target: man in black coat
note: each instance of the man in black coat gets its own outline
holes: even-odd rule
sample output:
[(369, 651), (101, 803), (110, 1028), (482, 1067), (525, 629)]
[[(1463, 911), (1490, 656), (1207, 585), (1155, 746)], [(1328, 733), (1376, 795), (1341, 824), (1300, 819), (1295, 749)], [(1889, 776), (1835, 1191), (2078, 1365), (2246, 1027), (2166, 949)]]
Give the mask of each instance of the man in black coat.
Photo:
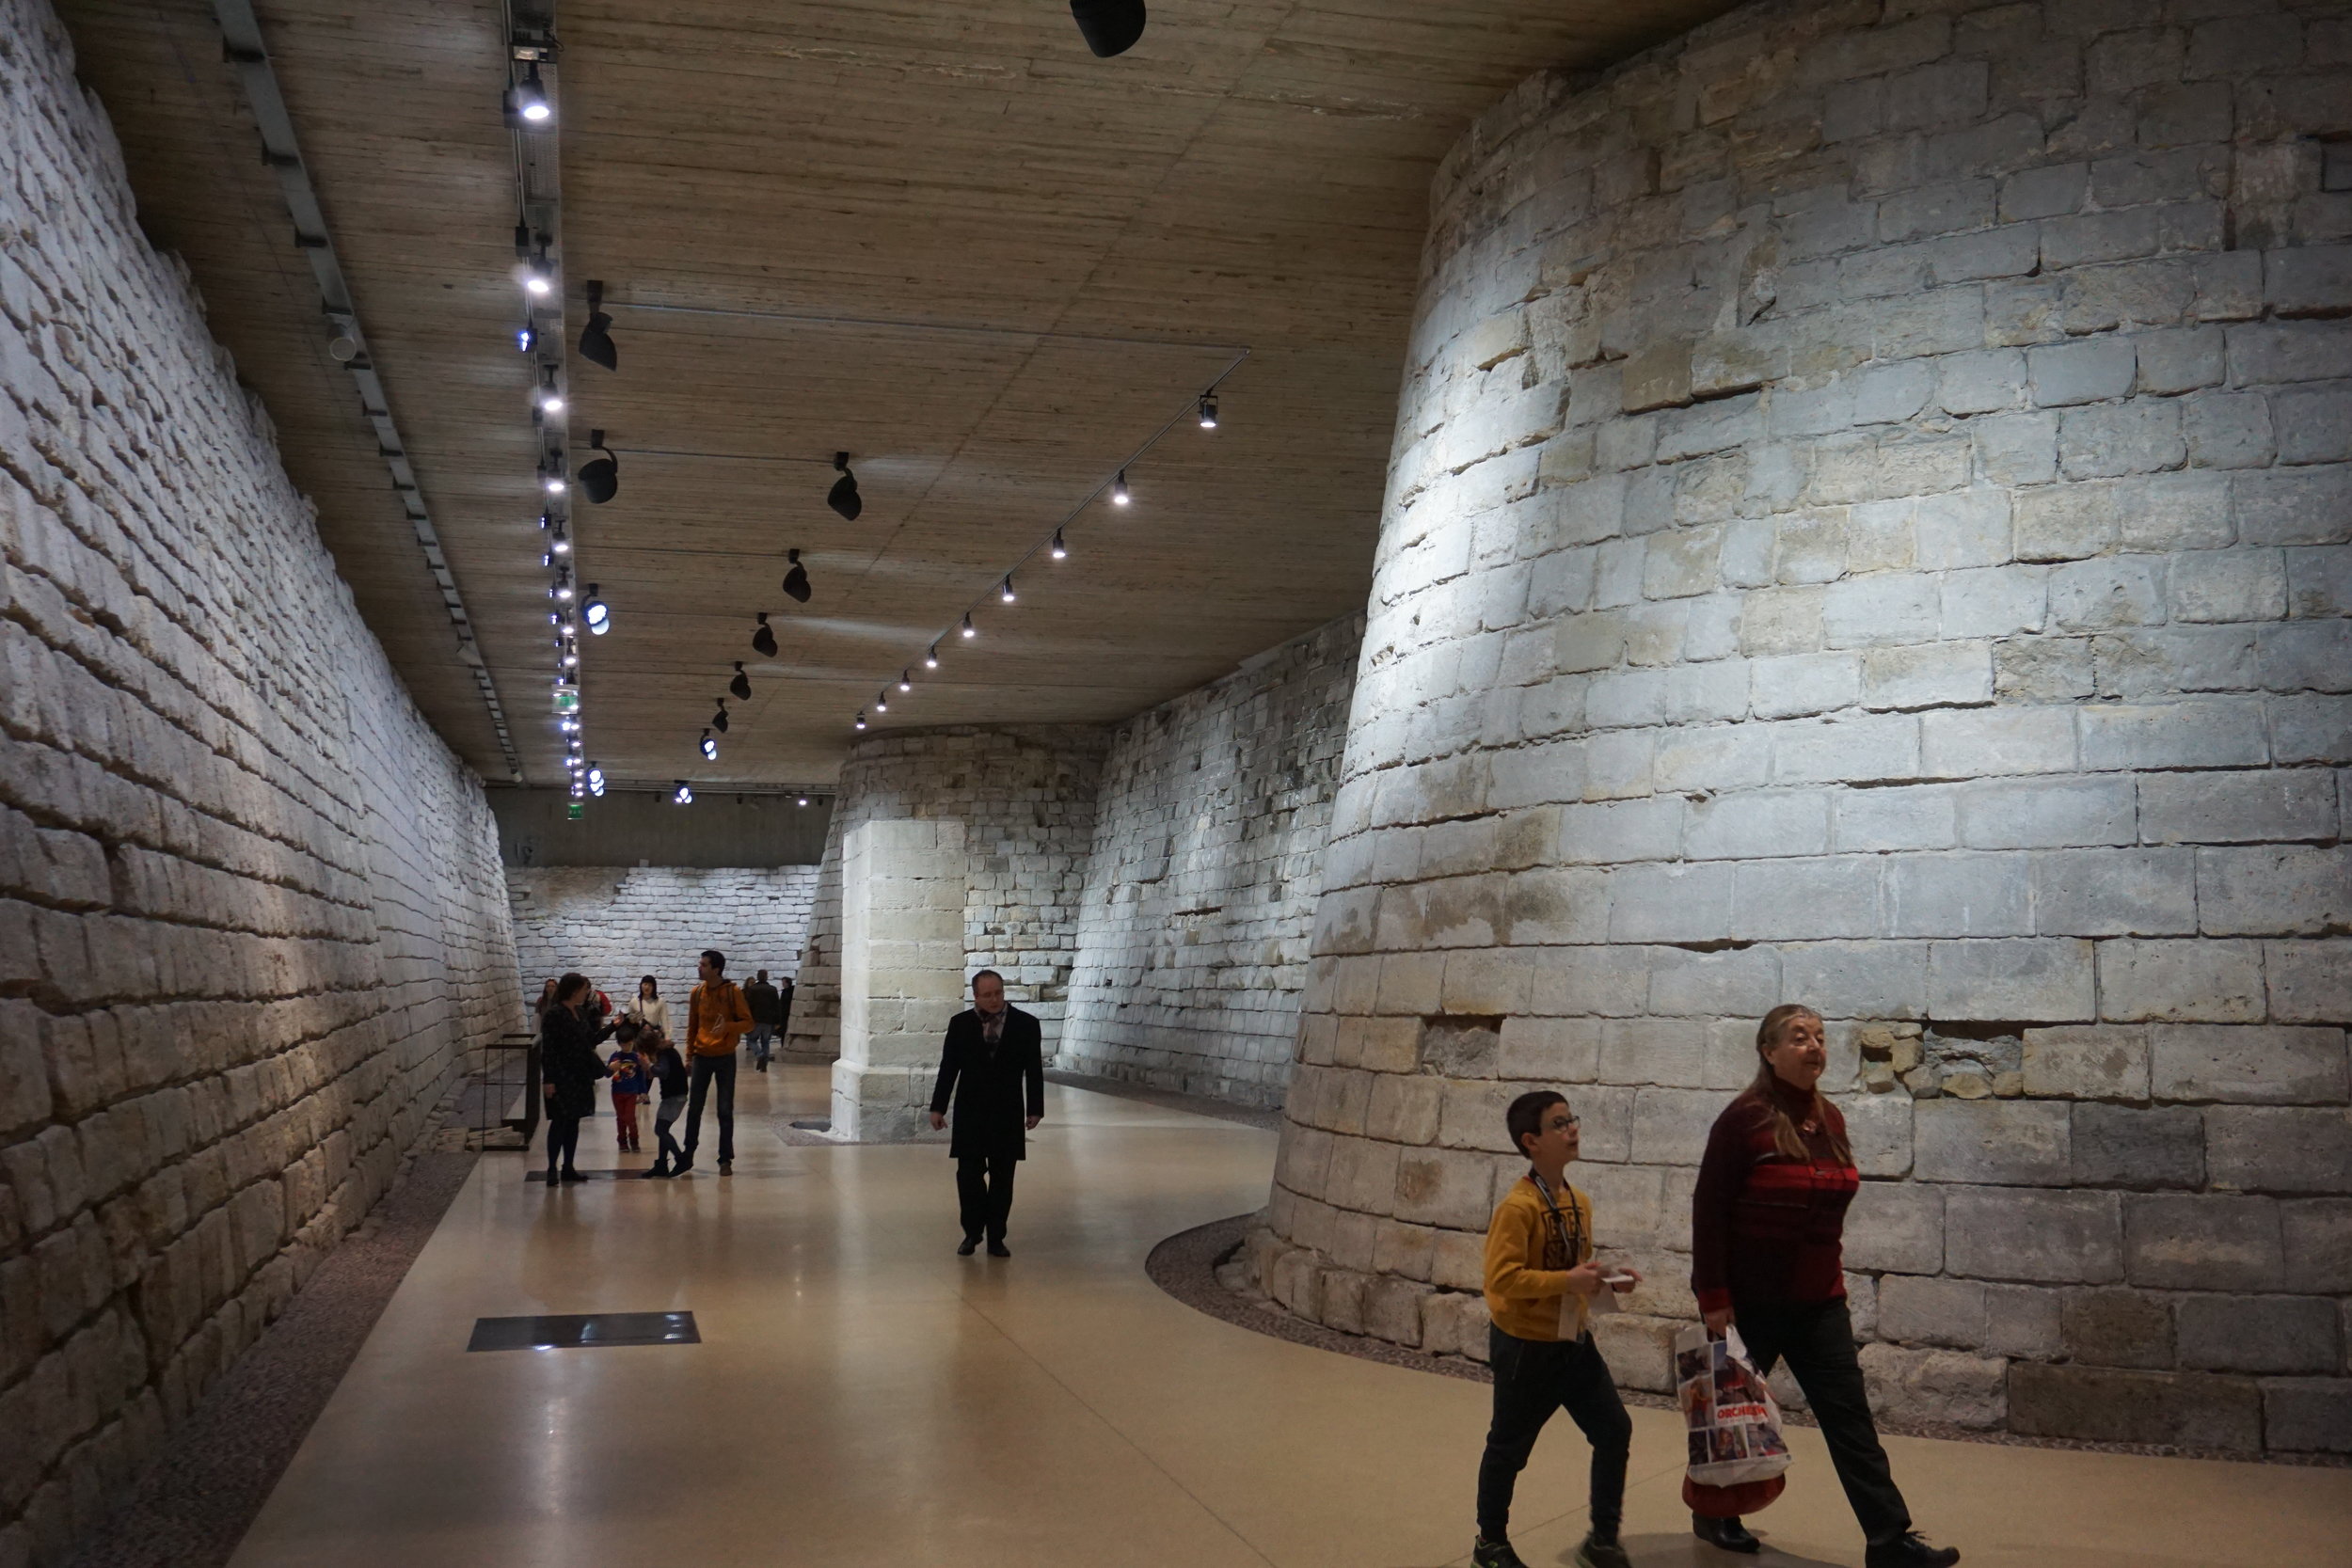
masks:
[(1002, 977), (993, 970), (982, 970), (973, 979), (974, 1007), (949, 1021), (930, 1114), (934, 1131), (946, 1125), (951, 1094), (955, 1125), (949, 1151), (956, 1162), (963, 1236), (958, 1255), (971, 1256), (985, 1236), (991, 1257), (1009, 1257), (1004, 1239), (1018, 1162), (1025, 1157), (1025, 1132), (1041, 1122), (1043, 1106), (1041, 1029), (1036, 1017), (1006, 1004)]

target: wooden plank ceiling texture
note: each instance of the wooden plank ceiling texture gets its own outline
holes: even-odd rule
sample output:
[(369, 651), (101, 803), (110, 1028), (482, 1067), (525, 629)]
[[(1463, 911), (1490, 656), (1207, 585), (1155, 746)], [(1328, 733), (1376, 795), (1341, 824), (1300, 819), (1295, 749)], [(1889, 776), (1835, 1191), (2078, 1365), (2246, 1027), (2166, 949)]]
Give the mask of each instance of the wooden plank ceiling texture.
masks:
[[(1143, 41), (1111, 61), (1088, 54), (1061, 0), (585, 1), (558, 7), (564, 278), (575, 335), (586, 279), (605, 281), (620, 372), (570, 361), (573, 460), (599, 426), (621, 457), (620, 496), (576, 511), (580, 578), (600, 583), (615, 629), (584, 646), (587, 750), (615, 779), (821, 784), (834, 775), (857, 710), (910, 664), (918, 681), (875, 725), (1118, 720), (1362, 603), (1432, 167), (1467, 121), (1536, 68), (1605, 63), (1724, 8), (1719, 0), (1155, 0)], [(515, 154), (501, 117), (504, 24), (500, 8), (451, 0), (262, 0), (261, 22), (391, 403), (533, 784), (561, 784), (525, 363), (515, 351)], [(315, 292), (204, 0), (62, 0), (84, 75), (114, 117), (150, 234), (185, 258), (368, 619), (432, 722), (485, 779), (507, 769), (344, 371), (328, 356)], [(1004, 607), (994, 582), (1167, 420), (1185, 416), (1131, 473), (1132, 507), (1089, 506), (1068, 529), (1069, 560), (1032, 562)], [(755, 684), (711, 764), (694, 743), (739, 657)], [(834, 451), (850, 451), (866, 509), (847, 524), (823, 506)], [(1188, 417), (1193, 396), (1244, 348), (1213, 434)], [(949, 639), (935, 674), (919, 667), (925, 646), (982, 594), (976, 640)], [(787, 548), (800, 547), (817, 592), (801, 607), (778, 591)], [(764, 660), (748, 646), (755, 611), (771, 611), (781, 652)]]

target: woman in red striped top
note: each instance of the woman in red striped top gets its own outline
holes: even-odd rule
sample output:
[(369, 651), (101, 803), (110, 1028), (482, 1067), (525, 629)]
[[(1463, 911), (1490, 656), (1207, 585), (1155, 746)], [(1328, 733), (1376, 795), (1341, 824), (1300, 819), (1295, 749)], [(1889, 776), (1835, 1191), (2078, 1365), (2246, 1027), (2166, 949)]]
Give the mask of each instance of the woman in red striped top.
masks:
[[(1931, 1547), (1915, 1533), (1872, 1420), (1847, 1307), (1842, 1266), (1842, 1221), (1860, 1183), (1840, 1112), (1817, 1088), (1827, 1060), (1823, 1020), (1808, 1006), (1786, 1004), (1768, 1012), (1757, 1032), (1758, 1073), (1712, 1126), (1692, 1199), (1692, 1287), (1710, 1335), (1736, 1322), (1756, 1366), (1764, 1372), (1785, 1358), (1820, 1424), (1840, 1481), (1867, 1539), (1867, 1568), (1947, 1568), (1960, 1558), (1956, 1549)], [(1761, 1544), (1738, 1522), (1693, 1515), (1694, 1533), (1708, 1544), (1735, 1552), (1756, 1552)]]

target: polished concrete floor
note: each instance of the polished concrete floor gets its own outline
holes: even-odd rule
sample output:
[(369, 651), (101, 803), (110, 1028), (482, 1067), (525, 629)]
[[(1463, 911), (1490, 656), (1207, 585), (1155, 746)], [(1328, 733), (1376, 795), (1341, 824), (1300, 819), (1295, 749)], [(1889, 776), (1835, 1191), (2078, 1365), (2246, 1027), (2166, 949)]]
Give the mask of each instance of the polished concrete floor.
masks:
[[(1274, 1136), (1247, 1127), (1056, 1085), (1020, 1180), (1008, 1260), (956, 1258), (951, 1167), (939, 1147), (789, 1148), (776, 1133), (787, 1117), (824, 1114), (824, 1072), (744, 1074), (735, 1175), (541, 1188), (516, 1156), (486, 1156), (421, 1255), (235, 1558), (234, 1568), (648, 1568), (787, 1564), (1395, 1567), (1465, 1561), (1486, 1387), (1295, 1345), (1206, 1318), (1159, 1292), (1140, 1266), (1160, 1238), (1263, 1202)], [(1894, 1462), (1922, 1527), (1978, 1564), (2145, 1568), (2165, 1564), (2312, 1565), (2351, 1561), (2352, 1473), (1896, 1438)], [(1638, 1409), (1626, 1537), (1636, 1564), (1727, 1567), (1736, 1560), (1692, 1543), (1677, 1500), (1682, 1441), (1672, 1413)], [(477, 1316), (684, 1309), (697, 1315), (700, 1345), (466, 1353)], [(1773, 1549), (1761, 1562), (1858, 1564), (1862, 1545), (1813, 1433), (1798, 1429), (1789, 1493), (1756, 1523)], [(1584, 1449), (1562, 1418), (1522, 1480), (1515, 1539), (1534, 1568), (1564, 1560), (1581, 1536)], [(584, 1129), (585, 1165), (613, 1164), (609, 1117)]]

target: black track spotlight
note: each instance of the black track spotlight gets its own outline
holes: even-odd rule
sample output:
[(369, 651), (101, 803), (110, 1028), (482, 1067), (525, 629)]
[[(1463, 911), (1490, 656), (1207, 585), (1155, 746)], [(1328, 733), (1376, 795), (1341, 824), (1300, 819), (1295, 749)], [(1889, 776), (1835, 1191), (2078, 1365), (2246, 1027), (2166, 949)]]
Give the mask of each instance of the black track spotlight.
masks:
[(604, 771), (599, 765), (591, 763), (585, 773), (585, 781), (590, 794), (599, 798), (605, 793), (607, 781)]
[(530, 65), (522, 81), (510, 89), (508, 97), (510, 114), (520, 129), (549, 129), (553, 117), (552, 106), (547, 96), (537, 65), (534, 61)]
[(939, 668), (939, 658), (937, 651), (937, 645), (934, 643), (929, 647), (924, 662), (927, 670), (935, 670)]
[(724, 698), (717, 700), (716, 710), (710, 721), (710, 727), (721, 734), (726, 734), (730, 725)]
[(748, 701), (752, 694), (752, 688), (742, 661), (734, 661), (735, 673), (729, 684), (729, 691), (739, 701)]
[(897, 689), (902, 692), (908, 692), (912, 690), (911, 668), (903, 671)]
[(1107, 58), (1120, 55), (1136, 43), (1144, 32), (1147, 19), (1145, 0), (1071, 0), (1072, 14), (1088, 46), (1095, 56)]
[(809, 797), (804, 794), (798, 796), (797, 801), (797, 805), (803, 808), (807, 806), (810, 802)]
[(850, 454), (846, 451), (836, 451), (833, 465), (840, 475), (830, 489), (827, 499), (827, 505), (846, 521), (855, 522), (862, 513), (863, 504), (854, 474), (849, 468)]
[(592, 583), (587, 586), (581, 607), (582, 618), (592, 635), (602, 636), (610, 630), (611, 615), (609, 607), (600, 597), (597, 584)]
[(604, 447), (604, 431), (600, 428), (591, 430), (591, 448), (605, 454), (580, 466), (575, 477), (589, 500), (598, 504), (609, 502), (617, 495), (617, 457)]
[(787, 551), (789, 567), (781, 584), (784, 593), (797, 602), (804, 604), (810, 600), (813, 592), (808, 575), (801, 561), (801, 552), (797, 547)]
[(718, 753), (718, 744), (709, 728), (706, 728), (702, 733), (699, 743), (700, 752), (706, 760), (716, 760)]
[(1050, 557), (1056, 561), (1066, 559), (1069, 553), (1061, 530), (1057, 529), (1052, 540), (1049, 549)]
[(874, 706), (876, 712), (886, 712), (888, 708), (888, 698), (887, 688), (878, 693)]
[[(1123, 507), (1131, 504), (1131, 497), (1124, 469), (1121, 469), (1115, 480), (1111, 492), (1110, 499), (1113, 504)], [(581, 479), (585, 483), (585, 470), (583, 469)]]
[(693, 795), (689, 782), (681, 779), (674, 782), (673, 802), (683, 805), (692, 803)]
[(778, 646), (774, 633), (769, 623), (767, 612), (758, 612), (757, 625), (752, 638), (752, 644), (755, 652), (771, 658), (777, 656)]
[(589, 280), (585, 286), (586, 303), (591, 313), (580, 338), (579, 350), (582, 357), (609, 371), (617, 371), (617, 350), (610, 333), (612, 319), (601, 309), (603, 285), (600, 280)]
[(1001, 601), (1008, 604), (1015, 602), (1016, 596), (1011, 577), (1009, 573), (1003, 579), (1000, 589)]
[(971, 616), (968, 612), (963, 616), (961, 627), (961, 635), (966, 639), (974, 639), (977, 634)]
[(1199, 423), (1202, 429), (1215, 430), (1218, 423), (1218, 408), (1216, 395), (1213, 391), (1202, 394), (1199, 402)]
[(869, 726), (864, 710), (860, 710), (856, 716), (854, 722), (854, 728), (862, 732)]

